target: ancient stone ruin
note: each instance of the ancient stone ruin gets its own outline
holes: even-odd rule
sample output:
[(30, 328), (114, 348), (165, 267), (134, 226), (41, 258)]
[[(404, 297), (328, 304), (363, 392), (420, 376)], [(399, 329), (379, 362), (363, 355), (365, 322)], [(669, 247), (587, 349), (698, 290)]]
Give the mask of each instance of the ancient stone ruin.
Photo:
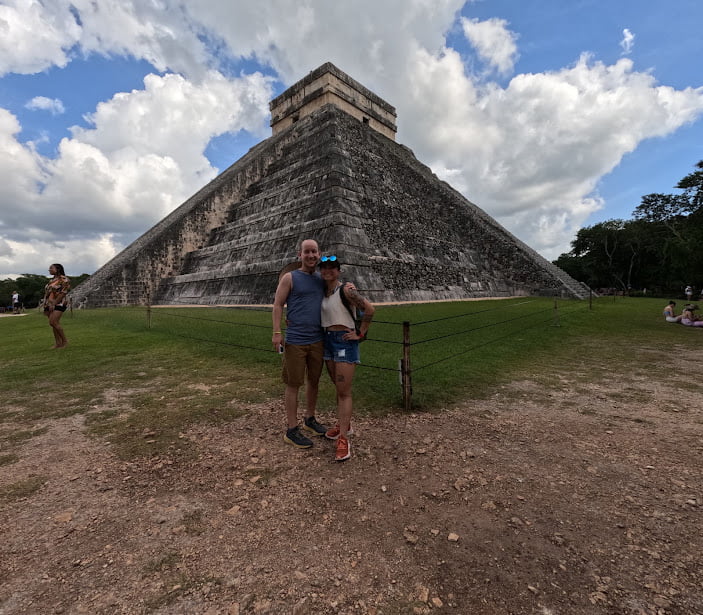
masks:
[(417, 160), (410, 149), (395, 142), (395, 109), (329, 62), (309, 74), (270, 103), (273, 135), (258, 145), (119, 254), (72, 292), (74, 305), (89, 307), (143, 304), (271, 304), (280, 272), (295, 260), (297, 243), (304, 238), (317, 238), (323, 252), (340, 256), (344, 275), (374, 302), (450, 299), (545, 294), (583, 298), (589, 290), (529, 248)]

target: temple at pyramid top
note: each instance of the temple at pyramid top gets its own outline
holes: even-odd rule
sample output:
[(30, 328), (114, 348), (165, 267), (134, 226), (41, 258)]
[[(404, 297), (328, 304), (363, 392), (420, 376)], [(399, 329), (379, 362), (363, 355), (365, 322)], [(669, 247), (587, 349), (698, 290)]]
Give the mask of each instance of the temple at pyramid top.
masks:
[(293, 124), (327, 104), (332, 104), (390, 139), (395, 140), (396, 128), (396, 109), (388, 103), (332, 64), (328, 62), (317, 68), (271, 101), (269, 105), (271, 114), (271, 125), (274, 136), (288, 128)]

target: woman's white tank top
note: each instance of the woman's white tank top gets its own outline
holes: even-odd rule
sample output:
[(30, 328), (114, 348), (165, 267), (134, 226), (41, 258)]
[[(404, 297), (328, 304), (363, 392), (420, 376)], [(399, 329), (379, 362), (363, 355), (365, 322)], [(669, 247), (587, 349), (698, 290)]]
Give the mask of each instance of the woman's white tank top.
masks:
[(343, 325), (352, 330), (355, 328), (355, 324), (349, 312), (342, 302), (340, 294), (342, 286), (340, 284), (331, 296), (323, 298), (321, 309), (321, 323), (323, 328), (335, 325)]

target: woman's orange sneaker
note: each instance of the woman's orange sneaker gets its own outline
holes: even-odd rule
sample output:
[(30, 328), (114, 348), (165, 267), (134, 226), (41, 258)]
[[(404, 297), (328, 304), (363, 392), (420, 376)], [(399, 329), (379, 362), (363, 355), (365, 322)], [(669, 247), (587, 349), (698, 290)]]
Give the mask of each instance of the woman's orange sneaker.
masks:
[(351, 457), (351, 447), (348, 439), (340, 435), (337, 439), (335, 461), (339, 462), (347, 460)]
[[(340, 429), (339, 424), (337, 424), (325, 432), (325, 437), (331, 440), (337, 440), (340, 435)], [(354, 434), (351, 424), (347, 432), (347, 436), (350, 436)]]

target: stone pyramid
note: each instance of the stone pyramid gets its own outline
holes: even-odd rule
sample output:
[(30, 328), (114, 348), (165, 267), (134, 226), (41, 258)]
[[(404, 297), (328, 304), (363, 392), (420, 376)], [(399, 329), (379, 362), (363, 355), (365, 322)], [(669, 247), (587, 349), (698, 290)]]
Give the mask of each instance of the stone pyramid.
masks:
[(329, 62), (314, 71), (271, 102), (273, 135), (258, 145), (95, 273), (72, 292), (74, 305), (93, 307), (138, 304), (271, 304), (280, 272), (295, 261), (297, 242), (308, 237), (317, 239), (323, 253), (338, 255), (343, 265), (343, 278), (352, 280), (372, 302), (407, 301), (545, 294), (584, 298), (589, 290), (528, 247), (423, 165), (408, 148), (395, 142), (395, 109)]

